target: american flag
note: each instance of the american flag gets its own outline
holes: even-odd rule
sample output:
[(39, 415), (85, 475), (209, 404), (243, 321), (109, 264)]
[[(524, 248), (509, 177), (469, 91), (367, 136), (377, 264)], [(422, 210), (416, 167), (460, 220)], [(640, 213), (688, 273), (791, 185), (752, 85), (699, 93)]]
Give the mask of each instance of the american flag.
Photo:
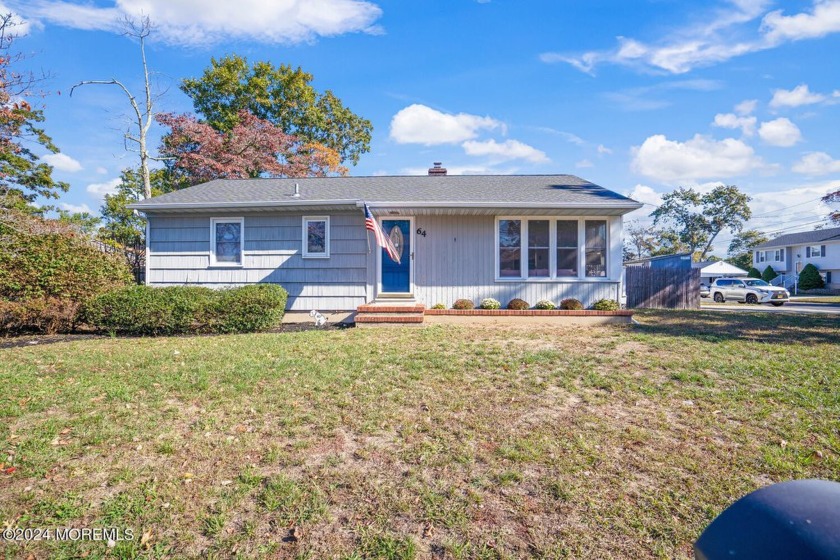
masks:
[(396, 248), (389, 237), (384, 232), (375, 219), (366, 203), (364, 205), (365, 223), (366, 229), (373, 232), (377, 244), (385, 250), (393, 261), (400, 264), (400, 257)]

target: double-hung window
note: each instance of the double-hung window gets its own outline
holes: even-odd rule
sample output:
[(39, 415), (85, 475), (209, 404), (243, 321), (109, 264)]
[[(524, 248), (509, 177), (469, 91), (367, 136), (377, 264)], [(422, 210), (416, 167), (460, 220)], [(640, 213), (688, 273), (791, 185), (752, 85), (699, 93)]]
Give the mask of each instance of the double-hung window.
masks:
[(556, 277), (577, 277), (579, 256), (578, 249), (578, 220), (558, 220), (556, 226), (556, 245), (557, 249), (556, 266)]
[(242, 266), (242, 261), (244, 249), (244, 218), (211, 218), (211, 241), (210, 262), (211, 266)]
[(496, 276), (498, 280), (527, 279), (544, 280), (548, 279), (597, 278), (607, 278), (608, 254), (608, 221), (604, 219), (568, 219), (539, 217), (531, 219), (519, 218), (498, 218), (496, 231), (497, 263)]
[(825, 245), (816, 245), (812, 246), (806, 247), (806, 258), (817, 258), (825, 256)]
[(585, 271), (587, 277), (606, 277), (607, 247), (607, 222), (604, 220), (585, 220), (585, 260), (586, 266)]
[(522, 220), (516, 220), (502, 219), (498, 223), (499, 271), (499, 278), (520, 278), (522, 273), (521, 266), (522, 244)]
[(303, 250), (302, 254), (304, 258), (328, 258), (330, 253), (330, 236), (329, 217), (303, 217)]

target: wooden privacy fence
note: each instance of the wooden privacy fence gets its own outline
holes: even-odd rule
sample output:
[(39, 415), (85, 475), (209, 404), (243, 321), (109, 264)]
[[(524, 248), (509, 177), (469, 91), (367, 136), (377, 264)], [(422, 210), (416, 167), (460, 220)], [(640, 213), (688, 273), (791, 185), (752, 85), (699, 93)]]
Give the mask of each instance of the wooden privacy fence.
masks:
[(627, 267), (625, 282), (627, 308), (653, 308), (700, 309), (700, 269), (683, 270), (675, 269), (655, 269), (644, 267)]

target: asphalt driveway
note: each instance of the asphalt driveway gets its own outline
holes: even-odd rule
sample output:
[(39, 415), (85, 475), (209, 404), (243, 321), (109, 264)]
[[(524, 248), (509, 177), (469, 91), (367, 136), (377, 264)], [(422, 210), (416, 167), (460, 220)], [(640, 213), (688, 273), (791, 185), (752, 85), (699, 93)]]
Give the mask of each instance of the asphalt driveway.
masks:
[(790, 301), (781, 306), (777, 307), (767, 304), (752, 305), (739, 303), (735, 302), (719, 304), (704, 299), (701, 303), (701, 309), (708, 310), (750, 312), (791, 313), (812, 313), (840, 315), (840, 304), (834, 303), (814, 303)]

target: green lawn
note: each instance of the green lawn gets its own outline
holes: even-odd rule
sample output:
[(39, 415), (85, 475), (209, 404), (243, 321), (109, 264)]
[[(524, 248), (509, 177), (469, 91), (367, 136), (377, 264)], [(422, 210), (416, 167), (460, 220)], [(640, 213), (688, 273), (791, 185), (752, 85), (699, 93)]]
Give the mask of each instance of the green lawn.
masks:
[(314, 558), (690, 558), (692, 541), (717, 514), (744, 493), (776, 481), (808, 477), (840, 479), (840, 377), (837, 318), (704, 312), (647, 312), (636, 315), (643, 325), (543, 330), (483, 328), (361, 329), (207, 337), (143, 339), (93, 338), (0, 350), (0, 463), (4, 463), (0, 479), (0, 525), (27, 527), (113, 527), (133, 529), (136, 538), (110, 547), (101, 542), (0, 544), (0, 553), (21, 558), (119, 557)]

